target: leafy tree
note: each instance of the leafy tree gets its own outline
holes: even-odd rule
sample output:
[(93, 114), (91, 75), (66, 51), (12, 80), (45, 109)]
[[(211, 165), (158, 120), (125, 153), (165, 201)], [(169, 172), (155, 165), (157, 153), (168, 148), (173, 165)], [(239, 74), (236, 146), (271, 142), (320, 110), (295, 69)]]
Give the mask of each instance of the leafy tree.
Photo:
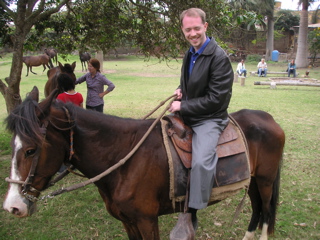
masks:
[[(21, 102), (20, 93), (20, 87), (23, 50), (38, 50), (44, 47), (54, 47), (61, 53), (69, 53), (74, 50), (82, 50), (91, 49), (95, 51), (106, 51), (127, 44), (141, 48), (142, 53), (147, 57), (154, 55), (161, 60), (179, 56), (187, 45), (181, 33), (179, 18), (182, 9), (186, 9), (193, 6), (202, 8), (207, 14), (207, 21), (209, 22), (208, 35), (215, 36), (219, 41), (228, 33), (233, 26), (230, 20), (234, 12), (224, 0), (194, 0), (188, 2), (184, 0), (104, 0), (14, 0), (0, 0), (0, 7), (14, 24), (11, 38), (14, 51), (10, 76), (3, 82), (0, 78), (0, 91), (5, 98), (8, 112)], [(16, 4), (16, 10), (12, 10), (8, 6), (12, 3)]]
[[(62, 0), (57, 2), (51, 1), (46, 2), (45, 0), (37, 1), (38, 0), (28, 1), (23, 0), (13, 1), (9, 1), (1, 0), (0, 5), (9, 19), (12, 19), (14, 26), (14, 31), (10, 38), (14, 50), (12, 60), (12, 65), (9, 77), (5, 79), (6, 85), (0, 78), (0, 91), (4, 97), (6, 102), (7, 111), (11, 111), (15, 106), (21, 103), (20, 88), (21, 76), (23, 64), (22, 60), (24, 43), (28, 35), (35, 23), (48, 19), (52, 14), (57, 12), (70, 1), (68, 0)], [(8, 7), (12, 3), (16, 3), (16, 12)]]
[[(10, 35), (11, 30), (8, 24), (7, 23), (12, 21), (12, 20), (3, 7), (0, 4), (0, 36), (3, 36), (1, 37), (0, 38), (0, 47), (6, 44), (9, 44), (10, 42), (9, 33)], [(8, 5), (7, 2), (6, 5)]]
[(314, 30), (309, 33), (308, 37), (309, 47), (309, 51), (311, 54), (313, 64), (316, 59), (317, 55), (320, 54), (320, 28), (315, 28)]
[[(275, 1), (273, 0), (231, 0), (232, 3), (235, 8), (237, 8), (249, 10), (255, 12), (260, 16), (260, 15), (265, 16), (265, 19), (258, 18), (255, 20), (260, 22), (258, 23), (265, 29), (267, 33), (266, 50), (266, 59), (271, 59), (271, 54), (273, 50), (274, 42), (274, 5)], [(267, 24), (263, 21), (263, 20), (267, 20)]]
[(274, 26), (275, 28), (275, 30), (285, 31), (289, 31), (291, 27), (300, 25), (299, 24), (300, 18), (298, 15), (294, 15), (292, 10), (281, 10), (276, 13), (277, 19)]

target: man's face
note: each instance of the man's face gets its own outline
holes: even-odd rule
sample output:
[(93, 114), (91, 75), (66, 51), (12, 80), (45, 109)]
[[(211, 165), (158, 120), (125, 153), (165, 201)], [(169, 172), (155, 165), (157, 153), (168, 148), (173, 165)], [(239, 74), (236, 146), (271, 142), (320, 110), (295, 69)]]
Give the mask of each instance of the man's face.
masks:
[(181, 28), (184, 34), (186, 39), (195, 49), (197, 51), (199, 50), (206, 40), (206, 32), (208, 24), (207, 22), (203, 24), (201, 19), (199, 16), (195, 17), (185, 16), (183, 19)]

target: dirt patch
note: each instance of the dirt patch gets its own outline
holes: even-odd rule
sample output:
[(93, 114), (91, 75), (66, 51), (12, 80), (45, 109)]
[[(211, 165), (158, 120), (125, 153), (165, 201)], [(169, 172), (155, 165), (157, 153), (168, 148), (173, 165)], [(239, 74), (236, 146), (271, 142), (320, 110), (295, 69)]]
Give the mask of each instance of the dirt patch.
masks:
[[(116, 70), (105, 70), (101, 72), (104, 74), (115, 73), (116, 73)], [(77, 70), (73, 72), (83, 73), (83, 75), (89, 72), (82, 72), (82, 70)]]
[(319, 80), (311, 78), (297, 78), (281, 77), (283, 78), (279, 77), (272, 77), (270, 78), (269, 79), (269, 80), (277, 82), (302, 82), (307, 83), (309, 82), (316, 83), (320, 82)]
[(129, 74), (133, 76), (146, 77), (160, 77), (164, 78), (175, 77), (179, 77), (179, 75), (173, 74), (164, 75), (166, 74), (147, 73), (132, 73), (134, 74)]
[[(176, 77), (180, 77), (180, 75), (174, 74), (170, 74), (164, 75), (166, 74), (149, 73), (129, 73), (131, 74), (126, 74), (131, 76), (146, 77), (154, 78), (159, 77), (165, 78)], [(101, 72), (104, 74), (116, 73), (118, 71), (116, 70), (105, 70)], [(74, 72), (81, 72), (84, 74), (88, 73), (87, 72), (83, 72), (81, 70), (78, 70)]]

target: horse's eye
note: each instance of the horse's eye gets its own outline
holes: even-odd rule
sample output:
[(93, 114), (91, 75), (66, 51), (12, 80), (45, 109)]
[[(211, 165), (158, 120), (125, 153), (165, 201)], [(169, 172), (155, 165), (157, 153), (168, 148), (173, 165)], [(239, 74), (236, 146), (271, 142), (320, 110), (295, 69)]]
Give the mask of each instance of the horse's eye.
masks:
[(25, 156), (26, 158), (34, 154), (36, 150), (34, 149), (30, 149), (26, 151)]

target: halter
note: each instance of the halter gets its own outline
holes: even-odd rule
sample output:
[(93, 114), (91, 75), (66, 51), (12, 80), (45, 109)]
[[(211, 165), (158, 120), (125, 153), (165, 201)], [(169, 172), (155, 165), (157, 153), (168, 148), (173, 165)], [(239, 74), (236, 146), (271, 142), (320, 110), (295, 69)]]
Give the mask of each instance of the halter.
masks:
[[(52, 186), (57, 182), (61, 180), (64, 176), (66, 176), (69, 172), (68, 170), (64, 172), (54, 179), (47, 184), (43, 190), (39, 190), (31, 186), (33, 182), (35, 174), (36, 167), (37, 167), (40, 155), (40, 150), (38, 149), (34, 155), (32, 159), (31, 167), (30, 168), (28, 175), (25, 181), (14, 180), (7, 177), (4, 181), (11, 183), (21, 184), (23, 188), (22, 188), (21, 192), (28, 200), (32, 202), (35, 202), (40, 199), (31, 194), (28, 194), (28, 192), (35, 193), (39, 193), (44, 190)], [(69, 112), (67, 108), (63, 107), (64, 110), (68, 119), (69, 127), (65, 129), (60, 128), (57, 126), (51, 121), (50, 122), (52, 126), (59, 130), (70, 130), (70, 149), (69, 156), (68, 161), (69, 159), (69, 162), (74, 154), (73, 141), (73, 137), (74, 131), (73, 129), (75, 125), (73, 124), (74, 120), (71, 120), (71, 117)], [(46, 136), (47, 128), (49, 121), (45, 121), (43, 125), (41, 126), (40, 130), (43, 135), (44, 143)], [(73, 169), (73, 166), (69, 167)]]

